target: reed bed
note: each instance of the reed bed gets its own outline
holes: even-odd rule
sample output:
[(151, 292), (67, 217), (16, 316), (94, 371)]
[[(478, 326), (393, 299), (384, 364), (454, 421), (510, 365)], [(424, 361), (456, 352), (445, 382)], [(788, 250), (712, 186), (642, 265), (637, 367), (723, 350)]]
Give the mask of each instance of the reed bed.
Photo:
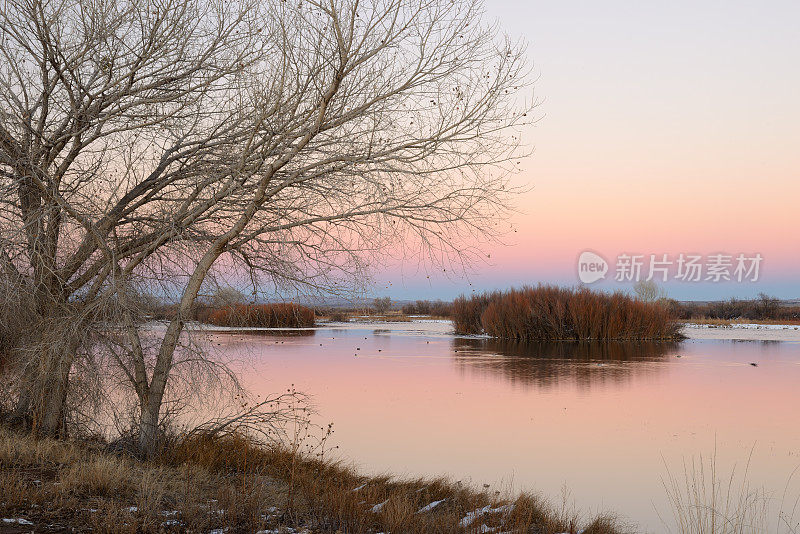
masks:
[(292, 303), (278, 303), (274, 304), (249, 305), (241, 304), (231, 305), (216, 309), (210, 313), (205, 321), (216, 326), (239, 327), (286, 328), (295, 328), (310, 327), (315, 325), (315, 314), (312, 309)]
[(670, 307), (658, 302), (644, 302), (619, 292), (611, 294), (595, 292), (585, 288), (565, 288), (541, 285), (536, 287), (526, 287), (500, 292), (487, 293), (470, 297), (461, 296), (453, 302), (453, 319), (456, 332), (463, 334), (485, 334), (496, 338), (523, 341), (571, 340), (674, 340), (680, 338), (679, 326)]

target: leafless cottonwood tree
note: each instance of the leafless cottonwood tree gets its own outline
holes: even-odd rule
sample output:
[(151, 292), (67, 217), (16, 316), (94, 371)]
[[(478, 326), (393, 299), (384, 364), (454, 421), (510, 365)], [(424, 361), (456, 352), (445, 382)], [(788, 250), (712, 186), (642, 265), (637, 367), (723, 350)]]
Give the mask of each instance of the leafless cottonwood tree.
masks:
[(27, 345), (37, 348), (24, 354), (17, 413), (45, 435), (59, 431), (70, 372), (80, 345), (80, 336), (63, 334), (83, 332), (82, 322), (92, 320), (91, 305), (120, 275), (119, 267), (140, 261), (159, 245), (157, 237), (146, 232), (146, 220), (160, 216), (189, 189), (205, 159), (225, 144), (242, 141), (244, 120), (232, 102), (227, 79), (235, 78), (256, 61), (258, 34), (250, 29), (259, 14), (248, 5), (234, 3), (150, 2), (89, 2), (71, 1), (4, 1), (0, 13), (0, 151), (2, 250), (5, 282), (17, 288), (21, 295), (30, 294), (37, 318)]
[[(517, 128), (528, 121), (529, 106), (519, 98), (528, 77), (522, 47), (498, 37), (495, 28), (482, 22), (479, 0), (126, 0), (5, 0), (0, 15), (0, 217), (4, 279), (30, 298), (41, 325), (59, 324), (64, 316), (91, 323), (98, 302), (137, 279), (171, 279), (180, 289), (178, 311), (152, 352), (143, 347), (144, 328), (132, 315), (120, 317), (128, 339), (126, 353), (117, 359), (139, 400), (141, 449), (152, 452), (162, 405), (186, 321), (206, 279), (221, 263), (277, 285), (333, 290), (350, 281), (389, 247), (413, 246), (447, 258), (466, 258), (479, 238), (490, 236), (512, 193), (506, 178), (523, 156)], [(63, 418), (64, 400), (79, 347), (67, 344), (56, 351), (40, 349), (23, 359), (17, 412), (44, 433), (56, 433)]]

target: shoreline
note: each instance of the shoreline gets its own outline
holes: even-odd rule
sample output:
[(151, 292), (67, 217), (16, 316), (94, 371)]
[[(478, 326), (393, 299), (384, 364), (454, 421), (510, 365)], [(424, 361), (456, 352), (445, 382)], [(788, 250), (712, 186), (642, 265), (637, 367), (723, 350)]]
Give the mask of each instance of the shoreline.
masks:
[(344, 532), (421, 534), (431, 532), (473, 533), (530, 532), (577, 534), (619, 534), (629, 531), (610, 514), (584, 515), (558, 507), (535, 493), (500, 494), (477, 489), (443, 478), (403, 478), (384, 475), (368, 476), (346, 464), (282, 448), (268, 448), (242, 435), (182, 437), (158, 459), (146, 461), (108, 452), (108, 445), (96, 442), (37, 440), (0, 427), (0, 534), (21, 534), (29, 532), (104, 532), (126, 534), (141, 532), (249, 532), (259, 534), (333, 534)]
[[(307, 332), (323, 329), (357, 329), (379, 324), (382, 328), (391, 329), (394, 334), (420, 334), (477, 339), (493, 339), (485, 334), (471, 335), (454, 333), (451, 320), (416, 317), (409, 321), (376, 322), (362, 321), (337, 322), (322, 321), (312, 327), (290, 328), (234, 327), (222, 327), (193, 322), (187, 324), (186, 330), (191, 332), (211, 335), (220, 334), (229, 334), (252, 335), (294, 331)], [(800, 324), (757, 323), (701, 322), (681, 322), (680, 333), (688, 340), (775, 341), (800, 342)], [(157, 321), (151, 321), (151, 328), (164, 328), (163, 324)]]
[(766, 324), (748, 323), (716, 324), (704, 324), (688, 322), (682, 326), (681, 332), (688, 340), (720, 340), (743, 341), (769, 341), (800, 342), (800, 325), (786, 324)]
[[(367, 321), (333, 322), (321, 322), (313, 327), (295, 328), (268, 328), (222, 327), (193, 323), (187, 326), (187, 330), (197, 333), (218, 334), (252, 334), (294, 331), (312, 331), (329, 328), (336, 329), (357, 329), (379, 324), (384, 328), (391, 329), (395, 334), (422, 333), (428, 335), (478, 339), (493, 339), (487, 335), (468, 335), (454, 333), (450, 320), (415, 318), (409, 321), (383, 322), (371, 323)], [(800, 342), (800, 324), (693, 322), (681, 322), (680, 333), (688, 340), (775, 341)]]

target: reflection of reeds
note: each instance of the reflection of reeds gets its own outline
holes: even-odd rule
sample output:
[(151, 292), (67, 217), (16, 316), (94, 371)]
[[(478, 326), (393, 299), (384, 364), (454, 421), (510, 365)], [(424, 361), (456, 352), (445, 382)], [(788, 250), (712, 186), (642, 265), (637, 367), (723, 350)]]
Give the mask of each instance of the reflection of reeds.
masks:
[[(307, 337), (312, 337), (316, 335), (316, 330), (312, 328), (297, 328), (287, 327), (287, 329), (277, 329), (261, 330), (251, 329), (244, 327), (240, 330), (234, 328), (234, 329), (217, 332), (212, 333), (223, 336), (231, 336), (236, 335), (241, 336), (246, 336), (250, 338), (284, 338)], [(239, 337), (239, 339), (246, 339), (243, 337)], [(278, 343), (278, 341), (273, 342)]]
[(649, 362), (660, 361), (677, 352), (679, 344), (671, 342), (633, 341), (605, 341), (525, 342), (497, 339), (454, 338), (453, 343), (455, 365), (461, 370), (500, 376), (512, 383), (526, 387), (547, 387), (567, 383), (574, 383), (582, 387), (611, 382), (624, 382), (637, 375), (654, 373), (664, 368), (645, 364)]
[(309, 327), (315, 325), (315, 315), (313, 310), (296, 304), (288, 303), (278, 303), (274, 304), (250, 305), (236, 304), (213, 310), (204, 321), (218, 326), (235, 327), (291, 328)]
[(635, 341), (524, 341), (501, 339), (453, 338), (453, 344), (456, 349), (472, 349), (501, 355), (528, 358), (553, 359), (568, 360), (572, 362), (601, 360), (616, 361), (658, 361), (678, 350), (680, 344), (675, 342)]
[(453, 321), (457, 333), (474, 334), (485, 333), (496, 338), (520, 340), (665, 340), (679, 338), (679, 328), (668, 306), (657, 303), (639, 301), (619, 292), (612, 294), (594, 292), (586, 288), (564, 288), (540, 285), (539, 286), (458, 298), (453, 303)]

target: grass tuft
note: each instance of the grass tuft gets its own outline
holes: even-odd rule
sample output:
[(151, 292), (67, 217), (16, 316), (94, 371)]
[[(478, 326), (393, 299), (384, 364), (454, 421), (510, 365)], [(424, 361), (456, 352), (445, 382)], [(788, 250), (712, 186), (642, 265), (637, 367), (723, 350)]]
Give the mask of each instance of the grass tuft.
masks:
[(688, 465), (684, 460), (683, 473), (675, 475), (667, 469), (667, 477), (662, 481), (668, 496), (673, 515), (675, 530), (678, 534), (757, 534), (766, 531), (768, 504), (768, 499), (763, 490), (751, 488), (748, 478), (749, 461), (740, 477), (734, 467), (727, 476), (720, 474), (715, 454), (707, 459), (692, 460)]
[(126, 459), (102, 455), (93, 457), (87, 460), (73, 463), (60, 471), (59, 478), (65, 491), (77, 494), (103, 496), (107, 496), (125, 491), (132, 468)]

